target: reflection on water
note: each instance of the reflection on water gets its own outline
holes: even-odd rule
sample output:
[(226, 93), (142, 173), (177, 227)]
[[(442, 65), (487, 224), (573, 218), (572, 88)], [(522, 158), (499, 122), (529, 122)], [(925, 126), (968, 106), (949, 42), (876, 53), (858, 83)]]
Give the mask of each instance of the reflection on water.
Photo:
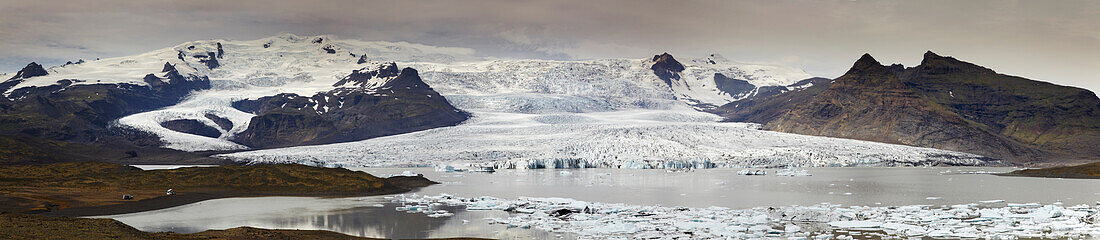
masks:
[[(772, 169), (767, 176), (736, 176), (737, 169), (709, 169), (674, 174), (661, 170), (593, 169), (571, 169), (563, 174), (561, 170), (502, 170), (495, 173), (460, 173), (436, 172), (427, 168), (410, 169), (356, 169), (380, 176), (410, 171), (421, 173), (430, 179), (444, 183), (417, 190), (418, 194), (437, 195), (443, 193), (466, 197), (491, 196), (503, 198), (530, 197), (564, 197), (587, 201), (668, 206), (749, 208), (762, 206), (805, 205), (827, 202), (848, 205), (884, 206), (921, 204), (950, 205), (997, 199), (1021, 203), (1034, 202), (1045, 203), (1062, 202), (1068, 205), (1094, 203), (1100, 199), (1100, 179), (1054, 179), (992, 176), (987, 174), (958, 174), (980, 172), (1007, 172), (1011, 168), (810, 168), (810, 177), (777, 177)], [(503, 239), (554, 239), (570, 237), (533, 229), (508, 228), (503, 225), (489, 225), (485, 218), (508, 218), (508, 213), (500, 211), (465, 211), (453, 208), (444, 209), (456, 213), (453, 217), (430, 218), (421, 213), (397, 212), (393, 204), (380, 197), (342, 198), (267, 197), (218, 199), (162, 210), (123, 215), (109, 216), (145, 231), (197, 232), (209, 229), (224, 229), (242, 226), (283, 229), (330, 230), (357, 236), (395, 238), (481, 237)], [(372, 207), (377, 204), (387, 204), (382, 207)]]
[[(476, 237), (504, 239), (556, 239), (561, 235), (530, 229), (508, 228), (503, 225), (489, 225), (486, 218), (508, 218), (508, 213), (501, 211), (465, 211), (460, 207), (444, 207), (439, 209), (455, 212), (455, 216), (450, 217), (430, 218), (421, 213), (400, 212), (395, 210), (396, 204), (387, 202), (379, 197), (326, 199), (297, 197), (263, 197), (259, 198), (241, 198), (219, 199), (167, 209), (140, 213), (109, 216), (104, 217), (116, 219), (144, 231), (190, 233), (213, 229), (224, 229), (242, 226), (277, 229), (329, 230), (356, 236), (384, 238), (421, 238)], [(374, 204), (385, 204), (375, 208)]]

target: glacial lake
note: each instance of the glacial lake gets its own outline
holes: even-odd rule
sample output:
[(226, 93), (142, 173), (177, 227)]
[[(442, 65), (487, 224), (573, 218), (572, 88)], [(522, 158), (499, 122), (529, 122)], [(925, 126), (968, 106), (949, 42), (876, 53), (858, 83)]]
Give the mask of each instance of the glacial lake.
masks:
[[(664, 170), (604, 169), (573, 169), (499, 170), (495, 173), (437, 172), (430, 168), (388, 169), (370, 168), (355, 168), (381, 177), (411, 171), (441, 183), (406, 194), (432, 195), (447, 194), (464, 197), (490, 196), (505, 199), (524, 197), (560, 197), (595, 202), (669, 206), (749, 208), (767, 206), (810, 205), (825, 202), (837, 204), (867, 206), (929, 205), (933, 206), (972, 203), (988, 200), (1004, 200), (1011, 203), (1049, 203), (1061, 202), (1066, 205), (1095, 204), (1100, 200), (1100, 180), (1003, 177), (985, 174), (991, 172), (1009, 172), (1012, 168), (940, 167), (936, 168), (807, 168), (813, 176), (797, 177), (775, 176), (775, 170), (771, 168), (765, 176), (743, 176), (735, 174), (739, 169), (705, 169), (688, 172), (668, 172)], [(568, 239), (572, 236), (532, 229), (508, 228), (502, 225), (489, 225), (487, 218), (507, 218), (509, 213), (501, 211), (466, 211), (454, 208), (449, 209), (455, 216), (431, 218), (422, 213), (408, 213), (395, 210), (396, 204), (380, 196), (372, 197), (341, 198), (270, 197), (217, 199), (167, 209), (131, 214), (108, 216), (145, 231), (169, 231), (185, 233), (245, 226), (265, 228), (328, 230), (364, 237), (404, 238), (481, 237), (503, 239)]]

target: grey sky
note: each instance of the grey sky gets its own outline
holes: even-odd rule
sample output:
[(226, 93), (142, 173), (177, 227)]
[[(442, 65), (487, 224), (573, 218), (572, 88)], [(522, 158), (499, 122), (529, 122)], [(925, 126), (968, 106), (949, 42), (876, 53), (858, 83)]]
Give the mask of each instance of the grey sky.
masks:
[(302, 35), (334, 34), (342, 38), (414, 42), (432, 45), (468, 47), (488, 56), (555, 59), (642, 58), (665, 51), (684, 57), (718, 53), (737, 61), (788, 65), (803, 68), (815, 76), (838, 77), (865, 51), (885, 63), (918, 64), (924, 51), (930, 50), (991, 68), (999, 72), (1100, 91), (1100, 5), (1100, 1), (640, 1), (570, 1), (224, 1), (32, 1), (0, 0), (0, 72), (14, 72), (31, 60), (53, 65), (76, 59), (121, 56), (172, 46), (186, 41), (219, 38), (249, 40), (287, 32)]

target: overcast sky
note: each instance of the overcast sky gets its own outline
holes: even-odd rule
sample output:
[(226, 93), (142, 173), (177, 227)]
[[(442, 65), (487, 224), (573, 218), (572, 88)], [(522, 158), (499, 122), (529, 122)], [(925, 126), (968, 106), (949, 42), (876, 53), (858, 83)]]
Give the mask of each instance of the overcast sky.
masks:
[(788, 65), (802, 68), (816, 76), (838, 77), (863, 53), (870, 53), (883, 63), (918, 64), (924, 52), (928, 50), (991, 68), (999, 72), (1099, 91), (1100, 83), (1100, 1), (646, 1), (627, 0), (531, 1), (240, 1), (94, 1), (0, 0), (0, 72), (14, 72), (32, 60), (52, 66), (69, 60), (123, 56), (171, 46), (187, 41), (217, 38), (251, 40), (286, 32), (301, 35), (333, 34), (344, 39), (403, 41), (443, 46), (469, 47), (486, 56), (555, 59), (642, 58), (666, 51), (680, 58), (717, 53), (735, 61)]

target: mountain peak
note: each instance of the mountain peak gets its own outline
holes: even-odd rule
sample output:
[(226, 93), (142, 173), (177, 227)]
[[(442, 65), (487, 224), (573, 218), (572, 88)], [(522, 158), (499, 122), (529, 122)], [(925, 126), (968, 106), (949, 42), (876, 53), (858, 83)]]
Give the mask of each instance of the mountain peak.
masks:
[(398, 75), (381, 87), (383, 89), (395, 89), (402, 88), (411, 89), (426, 88), (428, 85), (422, 81), (419, 75), (417, 70), (412, 68), (407, 67), (402, 69)]
[(35, 62), (31, 62), (10, 79), (9, 80), (13, 79), (28, 78), (39, 76), (44, 76), (48, 74), (44, 68), (40, 65)]
[(361, 87), (373, 88), (377, 88), (383, 85), (388, 80), (398, 77), (403, 73), (397, 66), (395, 62), (385, 62), (372, 67), (365, 67), (358, 70), (353, 70), (351, 74), (350, 74), (333, 85), (335, 87), (340, 87), (346, 84), (350, 84)]
[(165, 62), (164, 66), (163, 67), (161, 72), (167, 72), (174, 71), (176, 70), (175, 66), (169, 63), (170, 62)]
[(942, 56), (929, 51), (924, 54), (924, 57), (921, 63), (918, 67), (920, 72), (929, 73), (943, 73), (963, 71), (975, 73), (990, 74), (996, 73), (993, 70), (974, 64), (962, 61), (950, 56)]
[(656, 55), (652, 58), (652, 61), (656, 62), (668, 60), (669, 59), (675, 60), (672, 55), (666, 52), (664, 52), (664, 53)]
[(852, 68), (853, 69), (865, 69), (869, 67), (877, 67), (882, 66), (881, 63), (874, 58), (868, 53), (865, 53), (855, 62)]
[(923, 56), (922, 60), (921, 65), (923, 65), (939, 60), (948, 60), (946, 59), (954, 60), (953, 58), (949, 57), (945, 57), (937, 54), (931, 51), (927, 51)]
[(686, 68), (671, 55), (666, 52), (660, 55), (656, 55), (652, 58), (653, 64), (650, 68), (657, 76), (671, 86), (671, 80), (674, 79), (680, 80), (680, 72)]
[(924, 59), (935, 58), (941, 57), (941, 56), (935, 53), (930, 50), (924, 54)]
[(690, 61), (696, 64), (713, 64), (726, 63), (730, 63), (730, 61), (724, 57), (717, 53), (712, 53), (703, 58), (699, 58), (691, 59)]

